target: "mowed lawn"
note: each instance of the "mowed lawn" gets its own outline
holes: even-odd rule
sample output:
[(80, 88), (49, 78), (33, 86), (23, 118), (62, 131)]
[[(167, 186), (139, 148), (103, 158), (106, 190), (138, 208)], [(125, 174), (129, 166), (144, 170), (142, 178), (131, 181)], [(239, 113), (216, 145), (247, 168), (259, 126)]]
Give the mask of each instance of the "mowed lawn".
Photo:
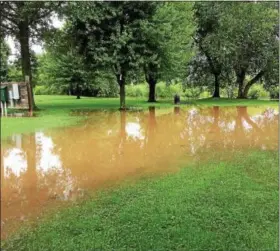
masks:
[(57, 212), (39, 221), (33, 228), (27, 227), (9, 239), (2, 242), (2, 250), (11, 251), (42, 250), (46, 251), (99, 250), (225, 250), (229, 251), (254, 250), (278, 250), (278, 151), (252, 151), (250, 152), (241, 152), (231, 157), (235, 160), (215, 161), (215, 157), (210, 163), (198, 163), (188, 164), (177, 173), (163, 175), (156, 178), (143, 178), (137, 181), (129, 181), (111, 190), (103, 190), (93, 197)]
[[(5, 118), (5, 117), (1, 119), (1, 137), (2, 139), (15, 133), (27, 133), (37, 130), (61, 127), (75, 125), (85, 118), (78, 116), (70, 115), (72, 110), (105, 110), (112, 109), (117, 110), (119, 107), (119, 98), (92, 98), (82, 97), (81, 99), (77, 99), (73, 96), (43, 95), (39, 95), (35, 96), (36, 104), (40, 110), (34, 113), (36, 117), (28, 118), (17, 118), (13, 117)], [(181, 105), (182, 107), (195, 106), (240, 106), (244, 105), (249, 106), (273, 106), (277, 107), (278, 103), (277, 101), (260, 100), (250, 100), (228, 99), (220, 98), (222, 99), (214, 99), (189, 100), (183, 100)], [(154, 106), (158, 108), (169, 108), (173, 106), (173, 100), (160, 100), (156, 103), (148, 103), (146, 99), (126, 98), (127, 107), (147, 108), (150, 106)]]

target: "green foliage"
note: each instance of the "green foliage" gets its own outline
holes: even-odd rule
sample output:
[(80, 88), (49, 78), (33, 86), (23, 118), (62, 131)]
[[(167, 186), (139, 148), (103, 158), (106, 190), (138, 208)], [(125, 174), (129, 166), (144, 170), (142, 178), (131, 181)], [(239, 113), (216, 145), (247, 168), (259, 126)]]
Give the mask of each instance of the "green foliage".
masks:
[(35, 39), (41, 38), (46, 31), (50, 24), (49, 22), (51, 15), (62, 3), (49, 2), (51, 1), (45, 2), (38, 2), (22, 1), (20, 2), (1, 2), (0, 9), (1, 21), (0, 25), (2, 29), (0, 30), (6, 35), (11, 35), (17, 39), (19, 39), (19, 27), (22, 21), (27, 21), (28, 25), (28, 29), (32, 38)]
[[(166, 98), (173, 99), (173, 98), (176, 93), (180, 95), (184, 94), (183, 93), (183, 88), (182, 83), (178, 83), (176, 84), (174, 83), (169, 85), (164, 82), (159, 82), (156, 86), (156, 94), (157, 98), (161, 98), (162, 99)], [(134, 97), (145, 98), (148, 96), (148, 85), (146, 84), (139, 84), (135, 85), (127, 85), (126, 88), (126, 95), (130, 97)]]
[[(42, 94), (69, 94), (73, 95), (77, 94), (76, 88), (78, 83), (80, 90), (80, 94), (86, 96), (116, 97), (119, 91), (115, 77), (111, 74), (100, 71), (94, 73), (90, 71), (87, 71), (80, 56), (73, 53), (73, 51), (63, 54), (55, 50), (53, 50), (43, 55), (39, 58), (38, 77), (37, 81), (40, 85), (45, 86)], [(38, 89), (34, 92), (37, 93)]]
[[(144, 22), (148, 22), (155, 11), (156, 3), (148, 2), (106, 2), (102, 3), (96, 2), (82, 2), (77, 7), (74, 3), (71, 7), (71, 14), (66, 16), (71, 24), (72, 34), (76, 35), (76, 43), (79, 48), (81, 53), (86, 56), (88, 63), (94, 70), (107, 67), (116, 75), (122, 75), (126, 76), (129, 71), (139, 66), (143, 46), (141, 38), (141, 26)], [(95, 34), (95, 36), (90, 36), (87, 34)]]
[(231, 85), (220, 89), (220, 96), (223, 98), (236, 98), (238, 93), (238, 88), (235, 88)]
[(56, 86), (51, 85), (53, 86), (41, 85), (36, 85), (34, 89), (34, 94), (37, 95), (49, 95), (58, 94), (62, 94), (64, 93), (55, 87)]
[(21, 68), (20, 67), (17, 63), (18, 62), (14, 62), (10, 64), (8, 68), (8, 81), (13, 82), (13, 81), (17, 82), (21, 82), (23, 80)]
[[(279, 16), (278, 12), (270, 3), (257, 1), (256, 3), (250, 2), (242, 2), (236, 3), (230, 2), (224, 3), (225, 7), (223, 13), (220, 18), (220, 24), (219, 41), (223, 44), (224, 50), (224, 61), (229, 64), (235, 72), (240, 84), (240, 90), (242, 87), (245, 92), (241, 95), (246, 96), (246, 90), (248, 90), (259, 81), (261, 77), (266, 77), (267, 80), (270, 77), (275, 77), (275, 75), (266, 73), (278, 71), (278, 53), (279, 49), (277, 37), (277, 32), (275, 32), (275, 26), (277, 26)], [(245, 75), (253, 76), (247, 83), (243, 83)]]
[(4, 40), (1, 36), (0, 38), (0, 82), (4, 82), (8, 80), (8, 58), (10, 54), (10, 50), (9, 46)]
[[(118, 83), (142, 83), (146, 76), (146, 81), (153, 83), (160, 81), (169, 83), (176, 79), (185, 84), (184, 88), (175, 84), (165, 86), (161, 82), (155, 86), (158, 98), (171, 98), (176, 93), (190, 97), (207, 97), (213, 93), (214, 76), (218, 76), (222, 97), (236, 97), (236, 90), (238, 83), (240, 90), (248, 89), (262, 81), (272, 97), (277, 97), (277, 91), (269, 87), (278, 84), (278, 35), (278, 4), (258, 1), (256, 2), (194, 2), (171, 3), (167, 2), (84, 2), (79, 4), (72, 2), (57, 3), (45, 2), (40, 3), (26, 2), (1, 2), (1, 40), (6, 35), (12, 35), (19, 43), (19, 47), (24, 54), (18, 57), (18, 63), (7, 66), (8, 50), (5, 42), (1, 48), (1, 80), (20, 81), (23, 72), (33, 75), (32, 83), (39, 85), (35, 93), (75, 94), (79, 92), (83, 95), (91, 96), (114, 97), (119, 95)], [(52, 30), (49, 19), (54, 10), (63, 15), (66, 22), (62, 30)], [(127, 95), (135, 97), (148, 97), (147, 87), (127, 85)], [(46, 53), (37, 59), (29, 49), (31, 43), (43, 39)], [(266, 98), (267, 94), (256, 87), (249, 95), (253, 98)], [(21, 61), (25, 62), (26, 67), (21, 70)], [(209, 89), (201, 89), (199, 95), (197, 87), (205, 87)], [(249, 80), (241, 76), (252, 76)], [(27, 26), (23, 30), (21, 25)]]
[[(192, 65), (191, 77), (195, 76), (200, 77), (204, 75), (208, 72), (218, 75), (222, 80), (226, 80), (225, 84), (233, 84), (234, 79), (238, 82), (240, 90), (240, 95), (246, 97), (247, 91), (263, 77), (266, 79), (267, 84), (277, 82), (278, 62), (278, 52), (277, 27), (279, 16), (277, 9), (272, 3), (257, 1), (259, 2), (196, 2), (194, 6), (197, 28), (194, 37), (196, 43), (199, 51), (194, 59), (194, 63), (199, 66)], [(245, 75), (253, 76), (250, 80), (245, 81)]]
[(263, 85), (259, 84), (254, 84), (256, 85), (252, 86), (248, 94), (248, 98), (255, 99), (268, 99), (270, 95), (269, 96), (269, 92), (264, 89)]
[(104, 78), (106, 77), (101, 77), (96, 79), (95, 80), (96, 84), (95, 85), (99, 86), (99, 90), (97, 96), (102, 97), (118, 97), (119, 93), (119, 86), (118, 86), (116, 81), (115, 78), (110, 77)]
[(170, 84), (168, 85), (164, 82), (159, 82), (156, 86), (156, 96), (160, 98), (173, 98), (175, 94), (177, 94), (182, 95), (183, 91), (182, 84), (180, 83), (174, 84)]
[(199, 98), (199, 97), (201, 93), (201, 89), (197, 87), (191, 87), (193, 88), (189, 88), (185, 89), (184, 94), (183, 92), (183, 96), (187, 98), (191, 98), (195, 99)]
[(164, 71), (162, 75), (162, 80), (166, 81), (177, 78), (181, 79), (181, 82), (186, 76), (186, 68), (187, 64), (194, 53), (192, 46), (192, 36), (195, 26), (193, 8), (194, 2), (166, 2), (163, 7), (159, 9), (158, 15), (164, 20), (160, 22), (163, 30), (169, 29), (169, 38), (165, 31), (165, 36), (162, 41), (164, 44), (164, 50), (167, 52), (168, 60), (166, 60), (168, 64), (163, 67), (162, 71)]
[(56, 89), (56, 94), (64, 94), (81, 95), (86, 91), (89, 93), (97, 93), (97, 88), (95, 88), (92, 80), (94, 76), (91, 72), (86, 69), (84, 62), (83, 57), (78, 54), (76, 49), (71, 41), (67, 32), (67, 27), (62, 30), (58, 30), (54, 32), (52, 37), (46, 40), (47, 53), (41, 55), (39, 59), (38, 80), (41, 85), (45, 85), (49, 88)]
[[(164, 82), (159, 82), (156, 86), (156, 94), (158, 98), (166, 98), (173, 99), (174, 95), (177, 93), (183, 97), (189, 99), (199, 99), (208, 98), (212, 96), (212, 91), (211, 91), (205, 86), (200, 87), (190, 86), (187, 87), (180, 82), (178, 83), (167, 84)], [(129, 97), (136, 97), (143, 98), (147, 97), (148, 93), (148, 85), (146, 84), (137, 84), (135, 85), (127, 85), (126, 88), (126, 95)], [(229, 98), (229, 94), (227, 89), (225, 88), (221, 88), (221, 97), (225, 98)], [(236, 88), (232, 91), (234, 92), (232, 98), (237, 96), (237, 90)]]
[[(0, 24), (1, 38), (7, 36), (11, 36), (16, 40), (19, 45), (20, 51), (20, 56), (22, 71), (22, 80), (27, 75), (29, 76), (31, 83), (30, 87), (32, 88), (36, 84), (33, 80), (32, 75), (32, 67), (30, 46), (32, 42), (36, 42), (41, 40), (46, 31), (49, 30), (51, 13), (61, 4), (61, 2), (41, 1), (42, 2), (20, 1), (16, 2), (0, 1)], [(30, 98), (32, 108), (35, 108), (35, 104), (33, 95)]]
[(208, 91), (202, 91), (201, 93), (200, 91), (199, 98), (201, 99), (205, 98), (209, 98), (213, 95)]
[(70, 25), (71, 38), (75, 38), (73, 42), (78, 48), (79, 54), (83, 56), (89, 69), (93, 71), (106, 69), (109, 74), (114, 74), (120, 87), (120, 94), (121, 108), (125, 108), (125, 85), (128, 81), (127, 78), (131, 73), (139, 71), (143, 64), (143, 54), (145, 50), (146, 41), (142, 37), (144, 36), (142, 27), (147, 26), (146, 24), (150, 22), (154, 14), (159, 3), (153, 2), (83, 2), (78, 6), (74, 3), (70, 5), (70, 13), (65, 14)]
[(191, 35), (194, 28), (194, 24), (192, 20), (193, 14), (192, 9), (193, 3), (187, 2), (178, 3), (166, 2), (160, 5), (159, 3), (156, 12), (151, 22), (145, 23), (142, 27), (143, 36), (145, 45), (143, 52), (144, 68), (147, 78), (152, 78), (157, 81), (158, 80), (167, 81), (176, 78), (184, 79), (185, 75), (185, 71), (186, 65), (192, 53), (191, 46)]
[(127, 85), (126, 88), (126, 95), (129, 97), (135, 97), (140, 98), (138, 97), (145, 98), (148, 96), (148, 85), (146, 84), (138, 84), (134, 85), (130, 84), (132, 85)]
[(218, 82), (218, 86), (221, 79), (221, 73), (227, 71), (225, 64), (223, 64), (221, 54), (221, 46), (218, 40), (217, 35), (219, 31), (219, 20), (218, 18), (221, 12), (222, 3), (217, 2), (213, 2), (210, 4), (206, 2), (196, 2), (194, 5), (194, 19), (196, 23), (196, 28), (193, 36), (196, 47), (197, 52), (196, 54), (189, 63), (188, 68), (188, 82), (192, 82), (194, 84), (198, 84), (202, 83), (204, 85), (206, 84), (212, 87), (214, 86), (215, 77)]
[[(184, 88), (184, 86), (181, 82), (177, 83), (167, 84), (164, 82), (159, 82), (156, 86), (156, 95), (158, 98), (165, 99), (163, 98), (173, 99), (176, 93), (186, 98), (208, 98), (212, 95), (211, 94), (208, 90), (203, 91), (198, 87), (194, 87)], [(138, 84), (136, 85), (127, 85), (126, 88), (126, 95), (129, 97), (138, 97), (143, 98), (147, 97), (148, 93), (148, 85), (146, 84)]]
[(273, 99), (279, 99), (279, 86), (271, 86), (268, 91), (269, 91), (270, 98)]

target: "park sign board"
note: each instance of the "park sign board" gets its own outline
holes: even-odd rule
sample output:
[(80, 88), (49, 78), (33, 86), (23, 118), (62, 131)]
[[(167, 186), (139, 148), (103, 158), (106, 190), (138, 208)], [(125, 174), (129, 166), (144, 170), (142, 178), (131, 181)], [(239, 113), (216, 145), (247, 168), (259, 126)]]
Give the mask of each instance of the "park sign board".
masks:
[(1, 102), (6, 102), (8, 107), (12, 107), (20, 109), (20, 108), (27, 109), (29, 108), (28, 97), (28, 87), (26, 82), (3, 82), (5, 83), (1, 83)]

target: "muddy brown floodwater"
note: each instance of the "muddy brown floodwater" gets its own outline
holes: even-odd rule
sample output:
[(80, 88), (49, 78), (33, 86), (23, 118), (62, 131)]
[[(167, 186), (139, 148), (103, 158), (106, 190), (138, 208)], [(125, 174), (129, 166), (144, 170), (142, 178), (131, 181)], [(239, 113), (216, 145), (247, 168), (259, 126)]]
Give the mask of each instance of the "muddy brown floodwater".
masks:
[(38, 131), (32, 134), (26, 135), (17, 134), (2, 142), (1, 157), (1, 238), (4, 238), (15, 230), (18, 224), (43, 214), (56, 205), (75, 200), (105, 185), (140, 175), (177, 170), (179, 166), (186, 166), (193, 161), (209, 161), (227, 156), (236, 151), (250, 149), (275, 150), (278, 146), (278, 112), (276, 108), (251, 108), (247, 107), (221, 108), (217, 107), (180, 109), (179, 107), (170, 110), (154, 109), (152, 106), (149, 110), (136, 112), (95, 112), (88, 116), (86, 122), (79, 126), (49, 131)]

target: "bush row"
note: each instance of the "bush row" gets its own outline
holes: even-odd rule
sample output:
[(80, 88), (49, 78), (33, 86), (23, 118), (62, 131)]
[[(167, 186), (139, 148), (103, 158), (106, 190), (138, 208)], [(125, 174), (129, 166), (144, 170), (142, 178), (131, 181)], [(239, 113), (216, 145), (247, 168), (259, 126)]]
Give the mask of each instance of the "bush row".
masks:
[[(189, 99), (192, 98), (206, 98), (211, 97), (212, 93), (205, 87), (184, 88), (181, 83), (167, 85), (167, 84), (163, 82), (159, 82), (156, 86), (156, 98), (173, 98), (176, 93), (180, 95), (183, 98)], [(255, 99), (279, 99), (279, 87), (270, 87), (268, 91), (264, 89), (263, 85), (259, 84), (254, 84), (251, 88), (248, 94), (248, 98)], [(148, 97), (149, 89), (148, 85), (145, 83), (134, 85), (130, 84), (126, 86), (126, 96), (131, 97), (140, 98), (144, 98)], [(61, 93), (58, 89), (46, 86), (41, 86), (37, 85), (34, 89), (34, 94), (39, 95), (66, 94), (67, 93)], [(117, 86), (114, 87), (110, 86), (107, 88), (101, 88), (97, 96), (110, 97), (114, 97), (118, 96), (118, 90)], [(237, 88), (233, 88), (232, 90), (221, 88), (220, 93), (221, 97), (230, 97), (234, 98), (237, 97)]]

